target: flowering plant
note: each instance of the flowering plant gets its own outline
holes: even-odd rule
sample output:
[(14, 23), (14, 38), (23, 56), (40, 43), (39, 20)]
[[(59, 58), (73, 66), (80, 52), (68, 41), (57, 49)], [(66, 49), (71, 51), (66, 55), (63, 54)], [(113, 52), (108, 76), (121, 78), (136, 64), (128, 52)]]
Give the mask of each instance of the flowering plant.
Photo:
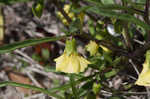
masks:
[(146, 59), (143, 65), (143, 69), (139, 76), (138, 80), (136, 82), (137, 85), (144, 86), (150, 86), (150, 78), (149, 80), (150, 76), (150, 51), (149, 49), (146, 53)]
[(76, 73), (83, 72), (87, 67), (89, 63), (90, 65), (90, 62), (78, 54), (76, 50), (76, 43), (75, 39), (69, 41), (68, 39), (66, 42), (66, 47), (64, 53), (59, 57), (55, 59), (56, 63), (56, 71), (61, 71), (67, 73)]
[[(27, 88), (40, 92), (42, 92), (56, 99), (129, 99), (133, 97), (141, 97), (145, 99), (150, 97), (148, 89), (150, 85), (150, 19), (149, 14), (150, 4), (150, 0), (0, 0), (1, 7), (0, 8), (0, 44), (5, 46), (0, 46), (0, 57), (1, 72), (0, 70), (0, 88), (8, 85)], [(26, 75), (30, 85), (19, 83), (23, 80), (18, 80), (19, 77), (15, 75), (19, 73)], [(15, 80), (10, 77), (11, 73), (18, 72), (14, 75)], [(7, 70), (6, 65), (10, 65), (11, 70)], [(6, 79), (2, 79), (5, 73)], [(19, 3), (12, 5), (17, 2), (25, 2), (23, 3)], [(23, 34), (20, 33), (27, 33), (27, 37)], [(7, 93), (0, 91), (0, 94)], [(28, 95), (19, 95), (23, 97)], [(28, 46), (34, 46), (32, 47), (25, 48)], [(13, 10), (13, 14), (9, 13)], [(33, 15), (29, 15), (32, 11)], [(21, 78), (25, 78), (22, 74)], [(11, 81), (3, 81), (5, 80), (13, 80)], [(40, 95), (32, 95), (36, 97)], [(15, 37), (15, 40), (10, 39)], [(35, 93), (34, 92), (29, 94), (31, 95)], [(22, 6), (19, 8), (18, 4)], [(4, 45), (7, 41), (9, 43)], [(15, 51), (10, 54), (11, 51)], [(10, 28), (9, 26), (14, 26)], [(43, 97), (47, 97), (42, 95)]]

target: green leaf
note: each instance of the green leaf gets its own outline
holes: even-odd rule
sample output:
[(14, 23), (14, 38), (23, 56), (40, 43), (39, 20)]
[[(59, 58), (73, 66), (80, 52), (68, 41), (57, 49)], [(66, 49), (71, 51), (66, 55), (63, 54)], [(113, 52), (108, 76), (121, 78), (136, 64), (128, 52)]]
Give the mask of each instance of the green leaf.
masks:
[(96, 35), (95, 30), (94, 22), (92, 20), (88, 20), (88, 27), (91, 35), (94, 36)]
[(10, 44), (6, 45), (0, 47), (0, 54), (12, 51), (16, 49), (25, 47), (34, 45), (42, 43), (55, 41), (60, 40), (66, 38), (66, 36), (60, 36), (56, 37), (49, 37), (37, 39), (31, 39), (23, 41)]
[(96, 99), (96, 95), (92, 92), (89, 92), (85, 98), (86, 99)]
[[(98, 3), (94, 1), (90, 1), (88, 0), (89, 2), (95, 4), (93, 5), (99, 8), (99, 9), (108, 10), (121, 10), (126, 11), (132, 13), (141, 14), (139, 15), (144, 15), (144, 13), (138, 11), (130, 7), (122, 6), (118, 4), (104, 4), (106, 5), (99, 3)], [(82, 8), (80, 8), (85, 10), (91, 7), (94, 7), (92, 6), (86, 6)]]
[(110, 54), (106, 52), (104, 52), (103, 55), (105, 60), (109, 62), (110, 63), (112, 63), (112, 58)]
[(93, 87), (92, 89), (95, 94), (98, 94), (99, 93), (102, 86), (100, 83), (95, 83), (94, 82)]
[(32, 59), (34, 59), (34, 60), (39, 62), (40, 61), (42, 60), (41, 56), (39, 54), (33, 53), (32, 55)]
[(113, 4), (114, 2), (114, 0), (103, 0), (101, 1), (105, 4)]
[(146, 53), (146, 62), (148, 65), (150, 69), (150, 51), (149, 49)]
[(41, 88), (31, 85), (18, 83), (14, 82), (4, 81), (5, 82), (0, 82), (0, 87), (9, 86), (21, 87), (31, 89), (35, 91), (37, 91), (41, 92), (45, 94), (49, 94), (47, 95), (54, 97), (58, 99), (65, 99), (63, 97), (58, 95), (54, 93), (52, 93), (47, 90), (43, 88)]
[(98, 4), (102, 4), (102, 1), (100, 0), (87, 0), (85, 1), (93, 2)]
[(65, 51), (67, 55), (71, 55), (70, 54), (75, 52), (76, 54), (76, 40), (74, 38), (71, 40), (67, 40), (66, 42)]
[[(68, 84), (62, 85), (60, 87), (52, 88), (48, 91), (50, 92), (54, 92), (58, 91), (69, 90), (67, 89), (71, 88), (71, 86), (70, 82), (66, 83)], [(86, 77), (83, 77), (73, 82), (77, 85), (80, 84), (80, 83), (88, 80), (93, 78), (96, 74), (92, 75)]]
[(113, 67), (115, 67), (120, 63), (121, 59), (121, 57), (117, 57), (116, 59), (115, 57), (115, 61), (114, 59), (112, 63)]
[(118, 71), (114, 69), (113, 70), (104, 74), (105, 77), (108, 78), (109, 78), (117, 74)]
[(136, 0), (138, 4), (139, 3), (145, 3), (147, 1), (145, 0)]
[(24, 2), (33, 1), (31, 0), (0, 0), (0, 4), (11, 4), (19, 2)]
[(110, 99), (122, 99), (124, 98), (116, 97), (110, 97)]
[(37, 1), (34, 5), (33, 3), (32, 10), (33, 14), (39, 18), (42, 16), (44, 5), (44, 0), (38, 0), (38, 3)]
[(91, 90), (92, 88), (92, 86), (94, 82), (94, 80), (89, 80), (91, 81), (86, 81), (85, 85), (84, 83), (83, 86), (81, 88), (85, 90)]
[(65, 98), (63, 99), (74, 99), (72, 96), (72, 94), (68, 92), (65, 92)]
[(112, 11), (108, 10), (110, 11), (106, 10), (102, 10), (102, 8), (100, 11), (98, 7), (93, 7), (89, 9), (88, 8), (88, 12), (93, 12), (100, 15), (108, 17), (115, 18), (127, 21), (134, 23), (141, 26), (147, 30), (150, 30), (150, 26), (142, 21), (129, 14), (120, 13), (114, 12), (116, 11)]
[(48, 60), (50, 56), (50, 53), (48, 49), (44, 48), (43, 50), (42, 48), (42, 55), (45, 60)]
[(116, 33), (121, 33), (123, 29), (123, 21), (119, 20), (117, 20), (114, 24), (114, 28)]
[(54, 66), (49, 66), (49, 64), (45, 66), (44, 67), (44, 71), (47, 72), (51, 72), (56, 73), (56, 70)]
[(73, 20), (70, 25), (69, 27), (69, 31), (70, 33), (74, 33), (78, 32), (81, 26), (80, 21), (79, 19), (75, 19), (77, 20)]

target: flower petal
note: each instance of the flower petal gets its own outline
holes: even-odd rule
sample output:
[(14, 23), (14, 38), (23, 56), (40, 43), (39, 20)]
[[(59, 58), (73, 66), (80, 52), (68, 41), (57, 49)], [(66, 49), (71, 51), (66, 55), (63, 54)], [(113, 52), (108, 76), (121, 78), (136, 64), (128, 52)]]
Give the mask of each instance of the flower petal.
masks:
[(76, 73), (83, 72), (87, 67), (89, 63), (90, 65), (90, 62), (85, 59), (81, 56), (76, 53), (72, 53), (72, 54), (68, 56), (65, 52), (64, 54), (59, 57), (55, 59), (56, 65), (56, 71), (59, 71), (67, 73)]
[(91, 42), (87, 45), (86, 46), (87, 51), (89, 51), (91, 56), (95, 55), (97, 52), (99, 47), (97, 43), (94, 41), (89, 41)]
[(82, 72), (87, 68), (88, 64), (89, 64), (91, 63), (84, 58), (80, 56), (78, 57), (80, 58), (78, 58), (80, 62), (80, 72)]
[(148, 66), (147, 67), (147, 63), (144, 63), (143, 65), (143, 69), (140, 75), (139, 76), (139, 77), (135, 84), (143, 86), (150, 86), (150, 70)]

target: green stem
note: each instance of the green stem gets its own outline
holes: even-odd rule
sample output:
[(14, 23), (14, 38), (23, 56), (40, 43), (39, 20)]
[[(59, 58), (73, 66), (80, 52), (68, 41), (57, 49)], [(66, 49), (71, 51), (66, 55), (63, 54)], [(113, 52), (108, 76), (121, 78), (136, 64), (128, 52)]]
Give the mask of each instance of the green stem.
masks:
[(122, 32), (123, 38), (124, 36), (125, 43), (127, 47), (129, 50), (133, 50), (133, 45), (132, 47), (131, 40), (129, 34), (128, 26), (128, 22), (125, 22), (124, 25), (124, 31)]
[[(122, 33), (123, 36), (125, 41), (126, 46), (128, 49), (129, 50), (133, 50), (133, 47), (132, 46), (130, 37), (129, 33), (128, 24), (129, 26), (128, 22), (125, 22), (125, 20), (123, 25), (124, 27), (124, 31)], [(124, 7), (128, 7), (128, 2), (125, 0), (122, 1)], [(122, 11), (125, 13), (127, 13), (127, 11)]]
[[(52, 88), (48, 91), (52, 93), (53, 91), (53, 93), (61, 90), (67, 90), (72, 86), (70, 85), (72, 84), (68, 83), (64, 85), (61, 85), (61, 86), (54, 88)], [(81, 84), (80, 83), (88, 80), (93, 78), (93, 77), (97, 75), (96, 72), (95, 74), (85, 77), (83, 77), (75, 81), (74, 80), (75, 85)], [(69, 76), (69, 75), (68, 74), (68, 76)]]
[(70, 82), (72, 89), (73, 94), (75, 98), (75, 99), (79, 99), (77, 90), (76, 89), (76, 85), (74, 81), (75, 81), (74, 76), (73, 74), (69, 74), (70, 78)]

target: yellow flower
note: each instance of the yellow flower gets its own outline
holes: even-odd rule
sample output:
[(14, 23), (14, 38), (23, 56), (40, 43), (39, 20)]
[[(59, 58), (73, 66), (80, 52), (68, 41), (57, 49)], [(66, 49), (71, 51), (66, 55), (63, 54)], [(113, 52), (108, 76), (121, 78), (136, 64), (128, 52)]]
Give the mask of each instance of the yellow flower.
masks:
[(72, 53), (72, 54), (68, 56), (65, 52), (64, 54), (59, 57), (55, 59), (56, 65), (56, 71), (59, 71), (67, 73), (76, 73), (83, 72), (87, 67), (89, 63), (90, 65), (90, 62), (85, 59), (81, 56), (76, 53)]
[(91, 56), (95, 55), (98, 51), (99, 46), (98, 45), (95, 41), (89, 41), (91, 42), (87, 45), (86, 46), (87, 51), (89, 51)]
[(139, 76), (139, 77), (135, 84), (142, 86), (150, 86), (150, 49), (148, 52), (147, 50), (146, 56), (146, 60), (144, 64), (143, 65), (143, 69), (140, 75)]
[(66, 44), (65, 50), (63, 54), (59, 57), (54, 60), (56, 63), (56, 71), (59, 71), (67, 73), (76, 73), (83, 72), (87, 67), (89, 63), (90, 65), (90, 62), (81, 56), (76, 52), (76, 46), (74, 38), (72, 41), (67, 41)]

